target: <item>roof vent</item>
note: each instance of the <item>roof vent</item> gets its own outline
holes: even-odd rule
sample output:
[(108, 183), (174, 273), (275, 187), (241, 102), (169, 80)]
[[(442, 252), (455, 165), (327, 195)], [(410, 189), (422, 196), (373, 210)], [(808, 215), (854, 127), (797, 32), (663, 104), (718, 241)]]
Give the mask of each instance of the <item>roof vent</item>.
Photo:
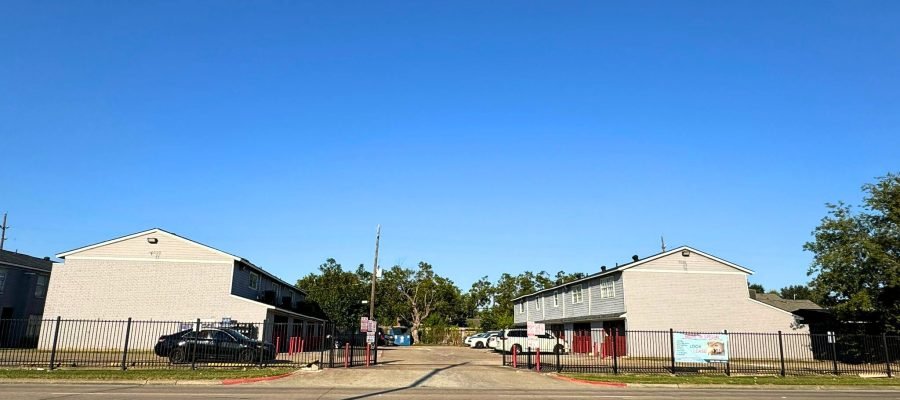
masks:
[(608, 268), (604, 265), (602, 266), (601, 267), (601, 271), (606, 271), (607, 269)]
[(43, 260), (48, 261), (50, 260), (50, 257), (44, 257)]
[(632, 258), (633, 261), (635, 262), (639, 260), (639, 259), (638, 255), (633, 255)]

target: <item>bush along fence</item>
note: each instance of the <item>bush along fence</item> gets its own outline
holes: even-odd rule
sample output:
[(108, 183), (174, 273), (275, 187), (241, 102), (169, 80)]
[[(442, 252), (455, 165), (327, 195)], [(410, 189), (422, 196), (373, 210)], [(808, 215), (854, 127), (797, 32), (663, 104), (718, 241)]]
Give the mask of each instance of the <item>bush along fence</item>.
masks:
[(497, 348), (503, 351), (502, 365), (542, 372), (572, 372), (613, 374), (628, 373), (698, 374), (738, 376), (768, 375), (772, 376), (801, 375), (854, 375), (876, 377), (896, 377), (900, 372), (900, 335), (854, 335), (778, 333), (740, 333), (724, 331), (719, 333), (705, 333), (669, 331), (632, 331), (593, 329), (537, 338), (502, 338)]
[(317, 321), (299, 321), (292, 324), (271, 322), (247, 323), (227, 320), (212, 322), (199, 319), (191, 321), (79, 320), (69, 320), (58, 317), (50, 320), (29, 320), (7, 319), (0, 320), (0, 366), (11, 366), (48, 369), (82, 367), (127, 369), (132, 368), (192, 368), (266, 366), (300, 367), (317, 365), (322, 368), (356, 367), (377, 364), (377, 343), (367, 344), (366, 333), (339, 331), (333, 323)]

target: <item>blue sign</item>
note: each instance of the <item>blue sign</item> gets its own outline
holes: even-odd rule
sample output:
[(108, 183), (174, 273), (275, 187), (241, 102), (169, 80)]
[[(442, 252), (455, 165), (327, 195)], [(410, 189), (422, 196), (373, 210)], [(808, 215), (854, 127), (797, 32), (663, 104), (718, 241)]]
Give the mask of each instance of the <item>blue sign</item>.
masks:
[(728, 362), (728, 334), (706, 334), (674, 333), (675, 358), (675, 362), (698, 363), (723, 362)]

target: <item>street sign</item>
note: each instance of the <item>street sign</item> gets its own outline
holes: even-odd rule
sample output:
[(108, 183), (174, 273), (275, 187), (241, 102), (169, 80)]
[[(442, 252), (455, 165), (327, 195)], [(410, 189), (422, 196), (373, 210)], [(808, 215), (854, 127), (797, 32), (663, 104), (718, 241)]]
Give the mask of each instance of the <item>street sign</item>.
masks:
[(375, 332), (373, 331), (369, 331), (371, 332), (367, 332), (366, 341), (366, 342), (370, 344), (375, 343)]
[(376, 332), (377, 328), (377, 321), (375, 320), (368, 320), (367, 332), (371, 333)]
[(369, 321), (368, 317), (361, 317), (360, 320), (360, 332), (367, 332), (369, 327)]

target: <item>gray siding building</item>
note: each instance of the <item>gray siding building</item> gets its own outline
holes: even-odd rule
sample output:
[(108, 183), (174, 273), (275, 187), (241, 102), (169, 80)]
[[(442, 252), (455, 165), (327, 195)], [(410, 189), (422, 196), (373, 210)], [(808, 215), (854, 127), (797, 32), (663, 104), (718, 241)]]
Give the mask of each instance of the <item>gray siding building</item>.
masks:
[(42, 318), (49, 280), (53, 263), (47, 258), (38, 258), (19, 253), (2, 250), (0, 254), (0, 347), (26, 347), (34, 344), (39, 334), (40, 322)]
[[(611, 268), (607, 268), (576, 281), (549, 288), (514, 299), (514, 322), (518, 325), (534, 322), (545, 323), (547, 328), (569, 341), (574, 352), (602, 352), (609, 349), (602, 346), (611, 331), (666, 331), (670, 329), (697, 332), (777, 332), (808, 333), (808, 327), (792, 313), (751, 298), (746, 279), (753, 271), (687, 246), (678, 248)], [(621, 338), (620, 351), (626, 351), (626, 338)]]

